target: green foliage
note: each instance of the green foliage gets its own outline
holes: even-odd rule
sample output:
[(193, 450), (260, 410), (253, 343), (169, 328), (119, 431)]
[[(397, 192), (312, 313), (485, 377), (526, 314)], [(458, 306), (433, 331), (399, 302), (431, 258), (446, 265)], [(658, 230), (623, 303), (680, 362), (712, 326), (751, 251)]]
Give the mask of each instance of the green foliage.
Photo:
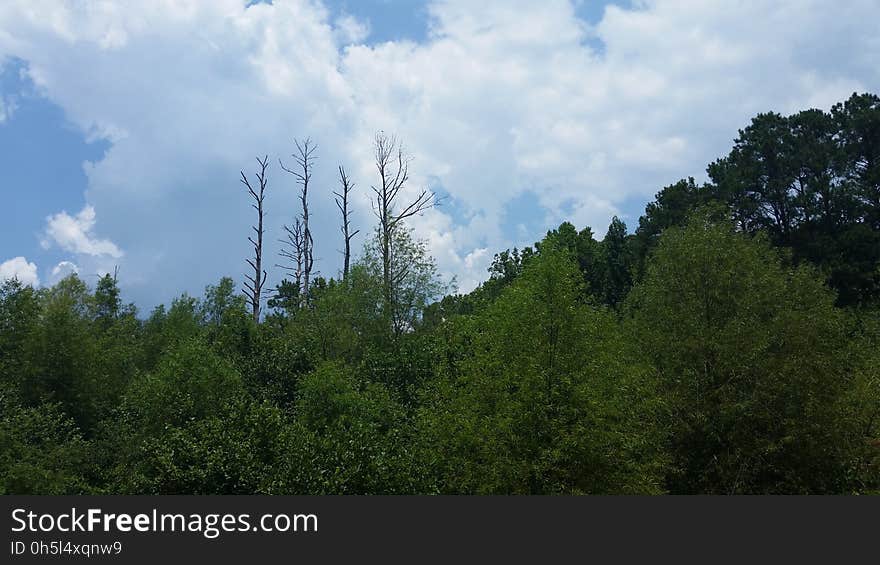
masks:
[(880, 311), (861, 315), (859, 321), (859, 331), (854, 340), (853, 347), (855, 362), (855, 376), (843, 399), (840, 403), (841, 413), (840, 417), (844, 425), (852, 429), (855, 439), (848, 479), (852, 483), (851, 492), (880, 494)]
[(314, 369), (314, 358), (307, 343), (281, 328), (276, 328), (266, 324), (259, 328), (254, 340), (250, 355), (239, 363), (244, 385), (252, 397), (270, 402), (282, 408), (289, 408), (295, 402), (299, 378)]
[(604, 261), (602, 272), (604, 276), (604, 297), (605, 303), (611, 306), (616, 306), (625, 298), (632, 284), (632, 273), (633, 263), (628, 242), (626, 225), (615, 216), (612, 220), (605, 237), (602, 242), (602, 257)]
[[(686, 180), (681, 180), (664, 188), (656, 194), (655, 199), (646, 206), (645, 213), (639, 220), (639, 225), (635, 233), (632, 246), (633, 250), (636, 274), (639, 279), (643, 276), (647, 257), (656, 246), (663, 231), (670, 227), (683, 225), (687, 219), (696, 209), (705, 207), (712, 199), (711, 187), (695, 185), (694, 179), (691, 177)], [(724, 214), (716, 212), (716, 219), (724, 218)]]
[(249, 353), (254, 326), (253, 317), (248, 311), (245, 295), (235, 293), (235, 284), (231, 278), (224, 277), (215, 285), (209, 285), (205, 290), (205, 296), (200, 305), (201, 313), (207, 327), (206, 338), (216, 347), (217, 351), (228, 353), (232, 352), (245, 358)]
[(283, 279), (275, 288), (275, 294), (272, 295), (267, 302), (268, 307), (292, 316), (297, 311), (301, 303), (301, 285), (287, 279)]
[(26, 404), (34, 406), (42, 402), (58, 402), (83, 430), (92, 430), (101, 417), (101, 407), (110, 401), (106, 396), (109, 391), (99, 380), (96, 362), (99, 358), (99, 348), (95, 333), (91, 331), (91, 297), (85, 284), (73, 274), (41, 296), (41, 319), (23, 351), (24, 366), (22, 370), (21, 397)]
[(288, 456), (289, 428), (282, 412), (274, 406), (252, 402), (244, 398), (230, 399), (200, 417), (193, 417), (176, 425), (168, 425), (159, 435), (139, 436), (137, 448), (128, 457), (126, 466), (119, 469), (114, 490), (121, 492), (160, 494), (272, 494), (276, 469), (285, 465)]
[(668, 482), (672, 492), (738, 493), (837, 492), (848, 489), (844, 472), (855, 436), (839, 419), (839, 401), (851, 385), (847, 348), (847, 326), (844, 314), (834, 308), (834, 297), (810, 269), (788, 267), (763, 239), (749, 239), (726, 224), (714, 224), (698, 214), (683, 229), (668, 229), (648, 265), (646, 277), (634, 290), (627, 303), (632, 314), (633, 336), (647, 360), (658, 369), (664, 397), (672, 413), (671, 451), (676, 466)]
[(148, 375), (134, 383), (126, 394), (121, 407), (124, 419), (131, 423), (131, 428), (142, 434), (157, 434), (167, 427), (181, 425), (190, 420), (203, 418), (214, 413), (217, 407), (243, 394), (244, 390), (240, 375), (229, 362), (221, 357), (210, 347), (201, 340), (195, 339), (183, 342), (165, 354), (155, 373)]
[(117, 468), (113, 470), (115, 488), (123, 492), (180, 493), (228, 492), (229, 484), (198, 483), (197, 476), (211, 476), (212, 469), (198, 469), (205, 461), (192, 459), (196, 454), (203, 453), (222, 458), (229, 455), (219, 448), (240, 445), (229, 438), (230, 434), (241, 434), (241, 430), (231, 430), (215, 436), (206, 432), (224, 421), (238, 417), (239, 402), (246, 397), (241, 378), (229, 362), (218, 356), (210, 346), (197, 338), (180, 343), (167, 351), (155, 372), (146, 376), (132, 384), (121, 403), (117, 417), (105, 430), (104, 439), (106, 448), (118, 453)]
[(795, 260), (806, 260), (818, 265), (837, 292), (840, 305), (872, 304), (880, 299), (880, 148), (880, 98), (874, 95), (854, 95), (846, 102), (834, 106), (829, 114), (813, 108), (788, 117), (772, 113), (760, 114), (740, 133), (730, 154), (710, 165), (708, 169), (716, 199), (728, 205), (738, 228), (751, 233), (764, 230), (775, 245), (791, 247)]
[(39, 294), (32, 287), (23, 285), (14, 278), (0, 284), (0, 383), (8, 383), (22, 386), (25, 375), (27, 348), (39, 326), (39, 319), (41, 307)]
[(0, 494), (31, 494), (52, 495), (89, 493), (90, 489), (83, 472), (89, 454), (89, 444), (83, 440), (74, 423), (56, 404), (43, 404), (36, 407), (23, 406), (10, 388), (5, 386), (0, 389)]
[[(411, 230), (401, 226), (393, 231), (391, 245), (394, 268), (390, 274), (390, 296), (382, 296), (381, 311), (392, 341), (416, 327), (420, 321), (424, 310), (430, 303), (439, 298), (448, 290), (447, 285), (442, 282), (437, 272), (436, 263), (428, 253), (426, 242), (415, 239)], [(382, 280), (382, 272), (381, 234), (377, 231), (371, 239), (365, 244), (363, 256), (359, 263), (373, 280)]]
[(199, 298), (184, 294), (141, 319), (111, 275), (100, 277), (92, 290), (74, 275), (49, 288), (35, 289), (13, 280), (0, 283), (0, 494), (107, 494), (700, 493), (880, 493), (880, 98), (855, 94), (829, 111), (809, 110), (789, 116), (760, 113), (739, 135), (730, 153), (709, 166), (710, 183), (698, 187), (692, 178), (665, 187), (647, 207), (633, 235), (616, 216), (601, 241), (591, 229), (564, 222), (532, 246), (496, 253), (487, 280), (472, 292), (450, 295), (425, 245), (400, 224), (390, 231), (391, 240), (371, 239), (343, 278), (312, 277), (306, 304), (296, 284), (282, 280), (268, 304), (275, 311), (255, 322), (233, 280), (222, 278)]
[(658, 492), (662, 458), (653, 447), (652, 429), (643, 423), (652, 419), (648, 379), (641, 369), (625, 364), (619, 355), (619, 335), (613, 316), (583, 303), (579, 270), (568, 252), (546, 248), (485, 313), (468, 323), (468, 349), (445, 376), (429, 389), (427, 406), (421, 413), (420, 434), (426, 440), (425, 450), (443, 492), (502, 493)]
[(420, 477), (412, 448), (411, 427), (403, 408), (382, 384), (358, 378), (337, 365), (324, 365), (302, 381), (300, 396), (297, 406), (297, 421), (312, 439), (308, 448), (312, 471), (307, 479), (308, 492), (330, 494), (401, 494), (421, 491)]
[(109, 325), (120, 314), (121, 306), (120, 292), (116, 280), (108, 274), (99, 279), (94, 293), (93, 302), (94, 316), (105, 325)]

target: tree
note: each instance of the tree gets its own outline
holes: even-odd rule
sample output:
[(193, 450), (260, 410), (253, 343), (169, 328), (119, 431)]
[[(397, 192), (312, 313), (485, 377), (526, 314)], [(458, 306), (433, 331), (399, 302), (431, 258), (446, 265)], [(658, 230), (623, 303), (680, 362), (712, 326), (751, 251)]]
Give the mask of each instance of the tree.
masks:
[[(234, 455), (253, 450), (242, 440), (237, 413), (242, 399), (246, 398), (240, 375), (230, 363), (200, 339), (192, 339), (181, 342), (168, 351), (155, 371), (132, 385), (119, 407), (119, 415), (112, 429), (108, 430), (107, 449), (117, 453), (118, 466), (110, 472), (116, 491), (158, 494), (178, 493), (240, 493), (251, 485), (245, 484), (243, 489), (235, 487), (250, 470)], [(235, 461), (234, 470), (227, 467), (218, 473), (212, 472), (228, 460)]]
[(854, 95), (846, 102), (834, 106), (830, 114), (814, 108), (786, 117), (774, 113), (760, 114), (740, 133), (730, 154), (708, 166), (708, 171), (714, 185), (711, 189), (715, 199), (726, 204), (739, 229), (752, 234), (765, 229), (774, 245), (790, 247), (795, 261), (808, 260), (821, 268), (830, 284), (838, 291), (838, 305), (866, 305), (880, 299), (880, 171), (880, 99), (873, 95)]
[(259, 323), (263, 292), (263, 288), (267, 275), (262, 266), (264, 226), (264, 208), (265, 192), (268, 181), (267, 177), (268, 155), (262, 159), (256, 158), (261, 168), (255, 176), (258, 183), (258, 188), (252, 187), (245, 173), (241, 171), (241, 181), (246, 187), (254, 202), (251, 206), (257, 211), (257, 226), (251, 226), (256, 236), (256, 241), (250, 235), (248, 239), (254, 248), (254, 258), (245, 259), (254, 271), (254, 275), (247, 275), (245, 284), (248, 300), (251, 306), (254, 321)]
[(284, 279), (276, 286), (274, 295), (268, 300), (267, 305), (272, 308), (292, 316), (299, 308), (301, 288), (300, 284), (296, 279), (292, 281)]
[[(668, 228), (683, 225), (692, 212), (712, 201), (713, 197), (711, 187), (705, 185), (697, 186), (692, 176), (667, 186), (657, 193), (654, 200), (646, 205), (645, 212), (639, 219), (639, 224), (635, 232), (632, 244), (637, 279), (641, 279), (644, 274), (645, 265), (649, 254), (655, 247), (663, 231)], [(717, 218), (722, 219), (726, 214), (726, 210)]]
[(99, 279), (94, 295), (94, 299), (95, 317), (105, 326), (112, 322), (120, 314), (121, 306), (120, 291), (117, 284), (116, 278), (108, 273)]
[(31, 286), (23, 284), (13, 277), (0, 283), (0, 382), (14, 383), (17, 388), (26, 384), (21, 381), (30, 373), (27, 364), (27, 352), (32, 340), (40, 325), (40, 318), (42, 311), (40, 293)]
[(753, 118), (751, 124), (740, 132), (733, 149), (728, 157), (719, 160), (709, 166), (709, 175), (716, 184), (723, 198), (731, 203), (735, 221), (741, 229), (752, 233), (760, 229), (768, 230), (775, 243), (784, 245), (790, 243), (791, 233), (800, 219), (798, 210), (794, 205), (791, 193), (796, 176), (792, 155), (793, 140), (788, 119), (776, 113), (762, 113)]
[(880, 230), (880, 97), (874, 94), (854, 94), (845, 102), (836, 104), (831, 110), (831, 114), (837, 126), (843, 154), (842, 174), (857, 197), (864, 205), (866, 219), (874, 230)]
[(311, 141), (309, 137), (302, 141), (294, 140), (297, 152), (292, 155), (297, 167), (293, 169), (287, 167), (278, 159), (282, 169), (294, 176), (300, 187), (299, 197), (301, 208), (301, 212), (292, 229), (285, 226), (297, 265), (297, 272), (302, 274), (302, 288), (301, 297), (304, 305), (309, 305), (310, 280), (314, 262), (313, 249), (314, 242), (310, 228), (310, 216), (308, 198), (308, 193), (314, 165), (316, 147)]
[(306, 261), (307, 246), (305, 242), (302, 221), (297, 217), (292, 228), (287, 225), (283, 226), (286, 237), (279, 242), (283, 245), (279, 254), (291, 263), (276, 265), (293, 274), (293, 281), (284, 280), (276, 287), (275, 304), (280, 300), (296, 299), (294, 305), (298, 307), (303, 304), (303, 288), (304, 268)]
[(0, 384), (0, 494), (33, 495), (56, 495), (89, 494), (91, 490), (85, 473), (90, 453), (90, 444), (85, 441), (73, 421), (66, 415), (58, 404), (47, 403), (32, 407), (23, 406), (12, 388)]
[(485, 312), (461, 321), (463, 336), (456, 341), (466, 349), (445, 354), (454, 359), (440, 378), (427, 387), (419, 421), (425, 459), (436, 474), (440, 492), (490, 494), (617, 493), (648, 493), (660, 491), (663, 460), (658, 426), (652, 425), (657, 411), (652, 402), (650, 374), (626, 361), (628, 355), (614, 316), (606, 310), (588, 306), (583, 295), (581, 275), (572, 254), (545, 241), (540, 254)]
[(205, 298), (200, 302), (201, 317), (205, 324), (203, 335), (228, 357), (245, 356), (249, 353), (250, 340), (255, 324), (247, 315), (245, 301), (243, 295), (235, 293), (235, 283), (230, 277), (222, 277), (217, 285), (208, 285), (205, 290)]
[(415, 453), (412, 449), (411, 427), (403, 407), (381, 383), (371, 382), (357, 376), (339, 365), (328, 363), (320, 366), (301, 381), (301, 395), (297, 404), (297, 423), (313, 437), (311, 451), (323, 473), (313, 473), (309, 492), (331, 494), (399, 494), (421, 492), (421, 478)]
[(350, 267), (351, 249), (351, 241), (354, 236), (358, 234), (360, 230), (351, 231), (350, 221), (349, 196), (355, 185), (346, 174), (345, 170), (342, 166), (338, 166), (341, 188), (341, 192), (334, 191), (335, 198), (335, 202), (341, 214), (341, 230), (343, 235), (344, 247), (343, 279), (347, 279)]
[(21, 398), (26, 405), (34, 406), (44, 402), (55, 402), (60, 404), (65, 413), (72, 417), (81, 430), (92, 431), (102, 416), (100, 410), (107, 387), (97, 379), (99, 362), (97, 336), (92, 330), (91, 309), (92, 298), (85, 283), (75, 275), (70, 275), (43, 294), (41, 302), (40, 322), (26, 343), (24, 356), (26, 372), (22, 377)]
[(627, 301), (636, 347), (658, 371), (662, 395), (671, 415), (670, 451), (674, 462), (666, 483), (674, 493), (815, 493), (848, 491), (847, 471), (854, 441), (861, 441), (841, 416), (840, 402), (852, 383), (847, 351), (847, 326), (843, 313), (834, 308), (834, 297), (810, 267), (791, 268), (763, 237), (753, 238), (738, 232), (728, 223), (712, 223), (705, 213), (694, 216), (684, 228), (667, 228), (648, 264), (645, 278), (633, 289)]
[(375, 195), (373, 210), (379, 222), (377, 234), (379, 251), (381, 259), (384, 307), (390, 323), (394, 328), (394, 313), (396, 306), (395, 285), (408, 276), (409, 266), (399, 255), (401, 251), (395, 245), (405, 240), (397, 237), (406, 219), (422, 213), (436, 205), (435, 193), (423, 188), (411, 201), (400, 204), (401, 191), (405, 188), (409, 179), (408, 166), (410, 159), (404, 152), (402, 145), (395, 137), (379, 132), (375, 136), (374, 149), (375, 161), (380, 183), (371, 187)]
[(850, 471), (853, 483), (851, 492), (880, 494), (880, 311), (866, 314), (860, 321), (860, 330), (858, 335), (853, 338), (856, 363), (854, 381), (842, 403), (841, 419), (856, 431), (854, 435), (860, 439), (854, 442), (854, 455)]
[[(412, 231), (398, 224), (390, 234), (391, 240), (386, 242), (380, 227), (376, 232), (374, 238), (366, 243), (362, 263), (373, 277), (381, 281), (382, 295), (381, 305), (386, 331), (390, 330), (392, 339), (396, 340), (402, 334), (416, 327), (423, 311), (432, 301), (439, 298), (448, 288), (440, 279), (435, 262), (428, 252), (426, 242), (415, 239)], [(387, 257), (385, 253), (386, 249), (392, 250), (391, 277), (386, 280), (385, 271)]]
[[(609, 281), (607, 275), (609, 271), (604, 250), (604, 244), (595, 240), (591, 228), (587, 227), (579, 231), (569, 222), (564, 222), (554, 230), (548, 231), (543, 241), (535, 244), (536, 248), (540, 250), (546, 246), (556, 249), (563, 249), (571, 253), (575, 259), (582, 274), (584, 285), (583, 290), (585, 294), (591, 296), (600, 303), (608, 303), (607, 292)], [(623, 235), (626, 241), (626, 230), (624, 225)]]
[(605, 303), (611, 306), (616, 306), (625, 298), (632, 284), (632, 261), (628, 241), (626, 225), (614, 215), (605, 237), (602, 242), (602, 252), (604, 259), (604, 279)]

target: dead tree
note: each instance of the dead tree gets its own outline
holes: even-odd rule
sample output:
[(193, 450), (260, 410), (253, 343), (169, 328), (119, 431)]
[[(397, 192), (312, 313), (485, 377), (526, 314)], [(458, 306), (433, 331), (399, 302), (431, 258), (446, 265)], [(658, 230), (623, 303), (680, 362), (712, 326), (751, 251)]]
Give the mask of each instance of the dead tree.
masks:
[(246, 289), (245, 293), (251, 306), (254, 321), (259, 323), (263, 289), (267, 275), (262, 265), (264, 226), (264, 204), (267, 182), (268, 155), (262, 159), (257, 158), (260, 168), (255, 177), (258, 183), (258, 189), (254, 188), (243, 171), (241, 171), (241, 181), (246, 187), (254, 202), (252, 206), (257, 212), (257, 225), (252, 227), (256, 237), (249, 236), (248, 239), (254, 248), (254, 257), (245, 260), (254, 271), (253, 275), (245, 275), (246, 280), (244, 285)]
[(285, 270), (293, 274), (294, 281), (300, 290), (302, 285), (304, 261), (304, 251), (302, 221), (297, 216), (293, 227), (286, 225), (283, 226), (286, 238), (278, 241), (283, 245), (279, 254), (291, 262), (287, 264), (276, 264), (276, 266)]
[(344, 249), (343, 280), (347, 279), (350, 267), (351, 247), (351, 241), (354, 236), (358, 234), (360, 230), (351, 231), (350, 213), (349, 206), (349, 195), (355, 185), (347, 176), (343, 166), (339, 166), (338, 170), (340, 178), (341, 192), (334, 191), (336, 205), (340, 211), (342, 219), (341, 228), (344, 240)]
[(313, 239), (311, 234), (309, 221), (308, 192), (314, 164), (316, 147), (308, 137), (302, 141), (294, 140), (297, 152), (292, 155), (296, 165), (293, 169), (287, 167), (278, 159), (282, 169), (294, 176), (300, 187), (299, 197), (301, 206), (300, 220), (302, 233), (301, 237), (302, 255), (302, 300), (305, 305), (309, 304), (310, 278), (314, 261), (313, 254)]
[(424, 188), (411, 200), (406, 204), (398, 205), (398, 200), (409, 179), (408, 172), (409, 157), (405, 155), (402, 145), (394, 136), (389, 137), (381, 131), (376, 134), (374, 147), (375, 155), (375, 162), (380, 181), (378, 186), (371, 186), (374, 193), (373, 210), (379, 221), (379, 242), (383, 273), (383, 297), (387, 314), (393, 316), (395, 279), (400, 279), (394, 274), (398, 267), (395, 263), (394, 235), (404, 220), (436, 206), (435, 193)]

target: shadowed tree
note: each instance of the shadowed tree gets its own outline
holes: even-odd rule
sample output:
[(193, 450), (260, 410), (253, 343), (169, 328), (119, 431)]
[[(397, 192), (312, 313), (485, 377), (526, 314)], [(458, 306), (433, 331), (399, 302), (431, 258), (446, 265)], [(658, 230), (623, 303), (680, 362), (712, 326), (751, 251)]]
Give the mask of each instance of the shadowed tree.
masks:
[(632, 284), (631, 269), (631, 259), (629, 250), (626, 225), (616, 216), (614, 216), (602, 243), (605, 260), (605, 300), (608, 305), (615, 306), (625, 298)]
[(341, 225), (341, 229), (344, 239), (344, 250), (343, 279), (347, 278), (349, 273), (351, 252), (351, 241), (354, 236), (358, 234), (360, 230), (351, 231), (349, 200), (349, 195), (355, 186), (347, 175), (343, 166), (338, 166), (341, 188), (341, 192), (334, 191), (336, 205), (340, 211), (342, 219)]
[(834, 296), (810, 267), (792, 268), (763, 235), (753, 238), (737, 231), (732, 223), (713, 223), (709, 215), (697, 212), (683, 228), (667, 228), (648, 262), (645, 277), (626, 299), (636, 346), (655, 367), (670, 420), (670, 454), (674, 461), (666, 481), (672, 493), (814, 493), (847, 492), (853, 479), (847, 470), (862, 436), (840, 412), (853, 379), (848, 367), (848, 324), (843, 312), (833, 307)]
[(255, 176), (257, 183), (257, 188), (252, 186), (245, 173), (241, 171), (241, 181), (246, 187), (254, 202), (252, 206), (257, 212), (257, 225), (252, 227), (256, 238), (249, 236), (248, 239), (254, 248), (254, 258), (245, 259), (254, 271), (254, 275), (245, 275), (246, 280), (244, 284), (247, 298), (251, 308), (254, 321), (259, 322), (263, 289), (267, 274), (262, 265), (264, 226), (264, 204), (267, 181), (268, 155), (257, 159), (261, 169)]

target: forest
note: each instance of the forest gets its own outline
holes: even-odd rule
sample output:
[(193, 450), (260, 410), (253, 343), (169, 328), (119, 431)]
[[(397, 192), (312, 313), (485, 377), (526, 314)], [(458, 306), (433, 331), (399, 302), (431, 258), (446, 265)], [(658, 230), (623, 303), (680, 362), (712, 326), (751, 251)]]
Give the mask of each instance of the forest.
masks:
[[(708, 165), (708, 183), (686, 178), (659, 190), (632, 231), (616, 217), (604, 233), (564, 222), (529, 248), (498, 250), (484, 283), (468, 294), (453, 293), (410, 226), (435, 200), (433, 193), (407, 190), (409, 161), (396, 138), (379, 133), (375, 140), (376, 178), (356, 187), (341, 166), (336, 193), (346, 261), (336, 277), (314, 274), (309, 199), (328, 197), (329, 189), (311, 187), (315, 144), (302, 140), (281, 173), (300, 188), (299, 210), (291, 213), (282, 257), (262, 257), (268, 156), (241, 177), (243, 205), (254, 204), (253, 255), (242, 259), (245, 279), (222, 278), (198, 296), (185, 295), (145, 313), (125, 302), (115, 275), (107, 274), (91, 287), (74, 274), (49, 288), (33, 288), (11, 278), (0, 286), (0, 494), (880, 494), (880, 97), (857, 93), (827, 111), (812, 109), (785, 116), (770, 112), (757, 115), (739, 132), (728, 155)], [(375, 226), (351, 225), (350, 191), (365, 190), (373, 200)], [(266, 265), (284, 264), (287, 278), (268, 289)]]

